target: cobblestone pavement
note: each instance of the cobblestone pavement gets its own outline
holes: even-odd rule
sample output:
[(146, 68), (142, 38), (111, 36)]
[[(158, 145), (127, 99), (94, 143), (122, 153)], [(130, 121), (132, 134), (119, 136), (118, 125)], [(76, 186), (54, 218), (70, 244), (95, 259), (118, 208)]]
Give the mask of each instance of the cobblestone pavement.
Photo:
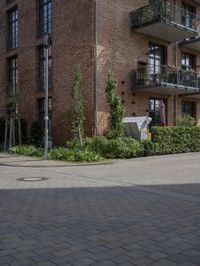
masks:
[[(38, 167), (33, 159), (33, 167), (31, 167), (31, 160), (23, 157), (12, 157), (5, 154), (0, 154), (0, 265), (22, 266), (35, 265), (45, 266), (58, 265), (110, 265), (135, 265), (144, 266), (148, 265), (169, 266), (178, 265), (189, 266), (200, 265), (200, 153), (146, 158), (123, 161), (118, 161), (111, 165), (81, 166), (67, 167), (63, 164), (56, 167), (54, 162), (38, 162)], [(16, 180), (24, 177), (44, 177), (49, 179), (41, 182), (24, 182)]]

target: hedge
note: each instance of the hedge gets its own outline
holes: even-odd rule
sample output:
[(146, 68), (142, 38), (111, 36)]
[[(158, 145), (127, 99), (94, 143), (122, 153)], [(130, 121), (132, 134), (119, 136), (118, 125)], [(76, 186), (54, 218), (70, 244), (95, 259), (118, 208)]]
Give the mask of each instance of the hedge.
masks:
[[(54, 160), (75, 161), (84, 161), (88, 162), (97, 161), (107, 158), (115, 159), (120, 158), (131, 158), (135, 157), (159, 155), (192, 152), (200, 152), (200, 127), (194, 127), (173, 126), (169, 127), (152, 127), (152, 141), (145, 141), (139, 142), (132, 138), (128, 138), (108, 139), (102, 136), (94, 138), (85, 138), (83, 141), (83, 148), (75, 141), (67, 142), (67, 148), (58, 148), (49, 150), (49, 158)], [(44, 153), (43, 149), (32, 146), (20, 146), (11, 148), (11, 152), (29, 156), (35, 156), (42, 157)]]
[[(178, 153), (195, 152), (199, 152), (200, 150), (200, 127), (192, 127), (175, 126), (171, 126), (167, 127), (152, 127), (152, 143), (154, 144), (148, 144), (148, 148), (146, 142), (146, 147), (147, 151), (149, 149), (149, 145), (152, 145), (151, 153), (158, 154), (173, 154)], [(144, 143), (143, 146), (145, 145)]]

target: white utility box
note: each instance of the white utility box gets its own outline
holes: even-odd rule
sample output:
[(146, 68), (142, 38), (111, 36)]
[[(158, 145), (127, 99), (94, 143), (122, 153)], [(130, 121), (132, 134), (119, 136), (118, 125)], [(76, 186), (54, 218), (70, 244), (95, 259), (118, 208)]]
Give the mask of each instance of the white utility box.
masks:
[(125, 135), (128, 137), (132, 137), (140, 141), (148, 139), (149, 125), (151, 122), (152, 120), (153, 119), (147, 116), (143, 116), (145, 117), (125, 117), (123, 121), (123, 122), (125, 129)]

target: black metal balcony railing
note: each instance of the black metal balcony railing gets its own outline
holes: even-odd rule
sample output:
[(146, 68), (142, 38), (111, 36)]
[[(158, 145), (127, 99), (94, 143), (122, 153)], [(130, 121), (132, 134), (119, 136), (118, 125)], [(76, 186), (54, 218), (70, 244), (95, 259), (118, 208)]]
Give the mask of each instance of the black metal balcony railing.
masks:
[(174, 87), (179, 89), (183, 89), (189, 91), (200, 91), (200, 75), (198, 75), (195, 71), (189, 70), (188, 71), (167, 66), (164, 65), (157, 67), (157, 69), (153, 66), (149, 65), (146, 71), (133, 70), (133, 87), (137, 89), (148, 87)]
[(15, 1), (13, 0), (5, 0), (7, 6), (8, 5), (10, 4)]
[(188, 11), (175, 5), (174, 5), (168, 1), (166, 1), (160, 0), (145, 6), (136, 10), (131, 13), (131, 19), (132, 29), (136, 29), (150, 24), (160, 22), (164, 22), (187, 30), (188, 31), (198, 32), (200, 31), (199, 26), (200, 28), (200, 17), (195, 14)]

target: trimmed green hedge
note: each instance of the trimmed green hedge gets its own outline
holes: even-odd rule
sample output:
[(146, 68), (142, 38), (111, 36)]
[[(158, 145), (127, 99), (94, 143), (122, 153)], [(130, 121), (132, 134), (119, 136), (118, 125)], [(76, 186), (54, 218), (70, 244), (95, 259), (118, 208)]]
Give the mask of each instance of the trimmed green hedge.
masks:
[(149, 145), (153, 145), (150, 152), (156, 154), (173, 154), (178, 153), (195, 152), (199, 152), (200, 150), (200, 127), (192, 127), (174, 126), (171, 126), (167, 127), (152, 127), (152, 143), (154, 144), (148, 144), (148, 148), (146, 143), (146, 149), (149, 150)]

